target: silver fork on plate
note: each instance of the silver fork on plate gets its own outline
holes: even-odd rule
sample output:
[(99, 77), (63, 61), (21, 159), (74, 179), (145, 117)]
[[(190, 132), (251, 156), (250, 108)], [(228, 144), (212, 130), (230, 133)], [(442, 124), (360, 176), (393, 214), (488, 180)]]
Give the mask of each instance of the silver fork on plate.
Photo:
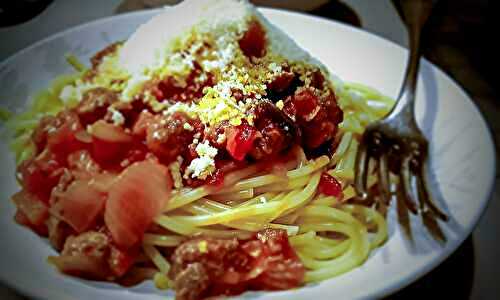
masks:
[[(398, 210), (402, 210), (408, 218), (408, 211), (421, 216), (423, 223), (435, 239), (443, 242), (447, 240), (436, 219), (448, 220), (447, 215), (432, 201), (426, 175), (428, 152), (428, 141), (418, 127), (415, 118), (414, 107), (419, 68), (420, 55), (420, 39), (421, 31), (431, 12), (434, 0), (392, 0), (406, 26), (409, 34), (410, 49), (406, 72), (401, 90), (395, 105), (385, 118), (369, 125), (363, 135), (357, 155), (355, 167), (355, 188), (359, 199), (365, 200), (372, 196), (367, 187), (368, 165), (371, 158), (376, 162), (377, 168), (378, 186), (381, 197), (375, 202), (377, 206), (384, 208), (388, 205), (392, 196), (390, 188), (390, 176), (391, 172), (399, 177), (397, 189)], [(405, 228), (407, 235), (411, 240), (411, 228)], [(410, 223), (402, 224), (408, 227)], [(416, 194), (413, 190), (416, 185)]]

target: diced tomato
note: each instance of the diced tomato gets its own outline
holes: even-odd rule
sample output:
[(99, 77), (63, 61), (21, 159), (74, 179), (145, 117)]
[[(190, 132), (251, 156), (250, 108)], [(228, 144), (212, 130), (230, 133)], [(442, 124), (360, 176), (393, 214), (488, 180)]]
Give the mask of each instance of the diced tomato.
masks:
[(266, 33), (262, 25), (256, 20), (254, 20), (249, 23), (247, 30), (243, 36), (239, 41), (239, 45), (241, 49), (245, 56), (249, 57), (253, 57), (260, 58), (264, 56), (266, 52)]
[(143, 137), (146, 135), (146, 131), (149, 126), (151, 125), (154, 120), (154, 115), (147, 111), (142, 111), (139, 115), (137, 120), (134, 125), (132, 131), (134, 135), (137, 135)]
[(314, 87), (320, 90), (321, 90), (324, 88), (324, 84), (325, 80), (324, 76), (320, 70), (317, 70), (313, 72), (312, 80), (310, 86)]
[(93, 123), (102, 118), (106, 115), (108, 111), (108, 107), (119, 100), (119, 93), (103, 87), (97, 87), (99, 88), (94, 88), (85, 92), (81, 100), (75, 110), (84, 126)]
[(68, 156), (68, 168), (71, 169), (72, 175), (79, 179), (89, 179), (93, 176), (101, 171), (101, 167), (97, 163), (96, 161), (92, 159), (90, 152), (87, 150), (81, 150), (74, 152)]
[(104, 216), (105, 223), (117, 245), (127, 249), (141, 240), (144, 233), (150, 225), (154, 217), (159, 214), (169, 198), (172, 185), (172, 181), (169, 175), (167, 168), (157, 163), (150, 161), (144, 161), (135, 163), (123, 171), (110, 188)]
[(128, 271), (135, 261), (137, 255), (137, 251), (125, 251), (111, 244), (110, 255), (109, 253), (108, 263), (111, 271), (115, 276), (120, 277), (124, 275)]
[(296, 116), (306, 121), (312, 120), (319, 109), (320, 109), (318, 96), (317, 96), (309, 89), (305, 89), (293, 95), (292, 101), (296, 111)]
[[(280, 93), (284, 91), (290, 87), (292, 83), (295, 78), (295, 74), (291, 72), (284, 72), (272, 80), (267, 86), (271, 91), (275, 92)], [(292, 93), (294, 92), (293, 90)]]
[(101, 164), (109, 165), (120, 161), (128, 150), (133, 140), (132, 136), (126, 133), (121, 127), (107, 123), (101, 120), (94, 123), (91, 127), (91, 133), (93, 137), (92, 149), (93, 157)]
[(57, 193), (53, 194), (54, 203), (51, 208), (51, 212), (70, 225), (76, 232), (81, 233), (91, 228), (95, 224), (97, 217), (103, 212), (106, 196), (107, 195), (91, 184), (92, 181), (84, 180), (75, 180), (68, 186), (66, 191), (62, 192), (61, 194)]
[(20, 224), (30, 227), (34, 229), (40, 227), (45, 227), (46, 229), (45, 222), (49, 216), (47, 205), (39, 199), (34, 195), (29, 193), (24, 189), (17, 193), (12, 196), (12, 200), (15, 204), (18, 210), (19, 214), (16, 219)]
[(128, 134), (119, 126), (105, 122), (102, 119), (91, 125), (90, 131), (93, 137), (102, 141), (113, 143), (128, 143), (132, 141), (132, 137)]
[(140, 142), (135, 142), (131, 147), (124, 156), (124, 158), (120, 164), (120, 167), (124, 168), (127, 167), (135, 162), (141, 161), (145, 160), (149, 152), (147, 148), (144, 144)]
[(216, 187), (222, 187), (222, 186), (224, 182), (224, 173), (221, 169), (217, 169), (209, 178), (207, 181), (208, 184), (213, 186)]
[(55, 160), (54, 155), (47, 151), (45, 151), (36, 158), (25, 160), (18, 166), (17, 175), (19, 180), (26, 191), (35, 195), (45, 203), (48, 203), (52, 189), (59, 182), (59, 178), (61, 174), (61, 166), (59, 162)]
[(60, 161), (64, 162), (69, 154), (77, 150), (84, 148), (86, 144), (82, 142), (75, 137), (76, 133), (83, 129), (78, 117), (73, 111), (63, 111), (57, 115), (57, 119), (53, 126), (47, 129), (47, 147), (56, 157)]
[(321, 96), (317, 95), (313, 88), (308, 88), (297, 91), (293, 97), (287, 98), (283, 111), (291, 118), (296, 120), (302, 132), (303, 146), (308, 150), (313, 150), (323, 145), (334, 138), (338, 125), (343, 120), (343, 112), (337, 104), (335, 96), (332, 91), (329, 95)]
[(54, 127), (57, 121), (56, 116), (52, 116), (48, 115), (50, 116), (44, 116), (40, 121), (37, 126), (34, 130), (31, 136), (31, 139), (35, 145), (37, 152), (35, 153), (39, 153), (41, 152), (45, 149), (47, 142), (47, 135), (49, 130)]
[(254, 268), (251, 273), (255, 273), (255, 271), (264, 268), (263, 272), (255, 278), (251, 285), (259, 289), (268, 290), (283, 290), (293, 288), (301, 285), (305, 274), (305, 268), (288, 241), (287, 233), (283, 230), (277, 230), (267, 229), (257, 233), (257, 238), (263, 245), (258, 256), (254, 254), (257, 258), (254, 264)]
[(239, 161), (243, 160), (248, 152), (252, 149), (253, 143), (257, 136), (257, 132), (255, 128), (246, 124), (243, 124), (236, 127), (232, 127), (228, 128), (226, 133), (227, 139), (226, 149), (231, 156), (235, 159)]
[(342, 195), (342, 187), (338, 180), (334, 178), (334, 177), (325, 172), (321, 174), (321, 176), (319, 184), (318, 191), (323, 194), (328, 196), (341, 197)]

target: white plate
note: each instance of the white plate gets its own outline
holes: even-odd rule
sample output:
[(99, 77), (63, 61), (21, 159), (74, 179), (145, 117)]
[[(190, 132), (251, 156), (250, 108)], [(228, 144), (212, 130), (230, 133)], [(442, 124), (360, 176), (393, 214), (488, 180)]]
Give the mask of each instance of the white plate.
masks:
[[(471, 232), (485, 208), (493, 186), (495, 163), (493, 143), (485, 122), (465, 92), (440, 70), (424, 60), (422, 64), (417, 103), (418, 122), (431, 142), (431, 170), (434, 179), (433, 192), (447, 207), (453, 218), (446, 228), (449, 240), (445, 247), (439, 246), (422, 232), (415, 233), (419, 241), (417, 250), (408, 247), (394, 221), (394, 213), (390, 215), (390, 240), (368, 259), (364, 265), (344, 275), (293, 291), (270, 293), (248, 293), (243, 296), (273, 299), (375, 298), (389, 294), (411, 283), (436, 266), (452, 253)], [(2, 251), (0, 258), (0, 279), (26, 294), (34, 297), (48, 299), (164, 299), (165, 293), (154, 289), (150, 282), (128, 289), (113, 284), (92, 282), (61, 275), (46, 263), (46, 257), (55, 253), (46, 242), (13, 222), (14, 206), (6, 199), (18, 189), (14, 177), (15, 168), (13, 156), (7, 153), (7, 147), (2, 143), (1, 167), (0, 236)], [(331, 71), (345, 80), (361, 82), (376, 87), (387, 95), (396, 96), (402, 80), (407, 51), (396, 45), (373, 35), (341, 24), (305, 15), (263, 8), (264, 14), (329, 67)], [(63, 56), (69, 52), (85, 60), (95, 52), (113, 41), (126, 39), (138, 25), (146, 21), (157, 12), (150, 11), (117, 16), (84, 25), (64, 32), (42, 41), (20, 52), (0, 65), (0, 99), (11, 108), (18, 108), (25, 103), (28, 96), (45, 87), (54, 76), (71, 71)]]

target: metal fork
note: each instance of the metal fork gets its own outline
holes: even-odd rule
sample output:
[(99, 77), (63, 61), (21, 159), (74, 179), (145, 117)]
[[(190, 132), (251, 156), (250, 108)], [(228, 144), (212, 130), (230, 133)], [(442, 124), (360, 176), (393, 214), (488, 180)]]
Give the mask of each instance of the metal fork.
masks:
[[(423, 223), (435, 239), (444, 242), (446, 238), (438, 224), (437, 219), (447, 221), (448, 217), (432, 202), (426, 175), (428, 152), (428, 142), (416, 124), (414, 109), (420, 57), (420, 39), (421, 31), (431, 12), (434, 0), (392, 0), (406, 26), (409, 34), (410, 52), (403, 84), (395, 105), (385, 118), (369, 125), (363, 135), (357, 155), (355, 167), (355, 187), (359, 198), (364, 201), (372, 196), (367, 189), (368, 164), (371, 158), (375, 161), (377, 166), (378, 186), (381, 197), (377, 197), (376, 206), (383, 207), (388, 205), (392, 196), (390, 188), (390, 176), (391, 172), (400, 178), (397, 185), (398, 210), (403, 209), (408, 217), (408, 211), (421, 216)], [(405, 228), (407, 234), (411, 237), (411, 228)]]

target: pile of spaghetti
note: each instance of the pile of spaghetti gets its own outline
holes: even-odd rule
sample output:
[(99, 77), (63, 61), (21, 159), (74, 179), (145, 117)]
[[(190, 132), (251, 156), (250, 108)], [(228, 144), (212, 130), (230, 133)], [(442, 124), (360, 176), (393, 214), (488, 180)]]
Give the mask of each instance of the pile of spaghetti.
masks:
[[(384, 116), (393, 104), (392, 100), (365, 86), (343, 82), (329, 74), (323, 66), (303, 53), (292, 58), (277, 50), (276, 41), (285, 37), (245, 1), (213, 1), (217, 5), (233, 5), (245, 12), (245, 17), (208, 26), (206, 20), (184, 33), (145, 69), (123, 64), (132, 47), (122, 43), (113, 44), (96, 54), (89, 69), (72, 56), (67, 59), (77, 72), (56, 78), (49, 88), (37, 95), (28, 110), (9, 119), (6, 126), (15, 134), (11, 146), (18, 163), (17, 177), (23, 189), (12, 197), (17, 207), (16, 221), (47, 237), (60, 255), (48, 258), (62, 272), (79, 277), (118, 282), (126, 286), (152, 277), (157, 287), (175, 289), (177, 299), (197, 299), (222, 294), (231, 295), (250, 290), (283, 290), (334, 277), (361, 265), (375, 248), (383, 244), (387, 237), (386, 218), (374, 207), (354, 203), (353, 168), (360, 137), (367, 124)], [(369, 186), (376, 189), (376, 176), (368, 175)]]

